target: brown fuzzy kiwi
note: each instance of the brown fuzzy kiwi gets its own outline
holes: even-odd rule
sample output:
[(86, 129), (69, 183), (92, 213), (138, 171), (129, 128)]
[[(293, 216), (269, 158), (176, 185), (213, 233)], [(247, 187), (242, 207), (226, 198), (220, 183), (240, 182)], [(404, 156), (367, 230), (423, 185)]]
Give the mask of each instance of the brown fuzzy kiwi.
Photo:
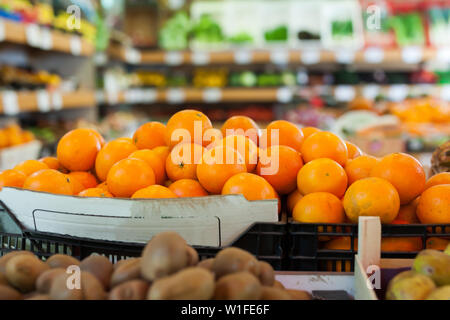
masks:
[(160, 279), (155, 281), (148, 292), (147, 299), (152, 300), (208, 300), (213, 297), (215, 286), (213, 274), (209, 271), (198, 267), (189, 267), (171, 276)]
[(50, 300), (50, 298), (48, 294), (38, 294), (31, 296), (24, 300), (37, 300), (39, 301)]
[(0, 300), (22, 300), (23, 298), (22, 294), (20, 292), (9, 286), (4, 285), (0, 285)]
[(66, 273), (66, 269), (60, 268), (54, 268), (56, 269), (51, 269), (44, 272), (37, 278), (36, 283), (36, 288), (37, 292), (43, 294), (47, 294), (50, 292), (51, 286), (53, 281), (58, 275)]
[(47, 271), (50, 267), (35, 256), (31, 255), (21, 254), (13, 257), (7, 262), (6, 267), (6, 271), (5, 275), (9, 283), (20, 291), (24, 293), (31, 292), (35, 290), (35, 284), (37, 279), (43, 272)]
[(293, 300), (312, 300), (312, 298), (311, 294), (306, 291), (299, 290), (287, 289), (286, 292), (290, 295)]
[(108, 290), (110, 286), (110, 282), (111, 276), (113, 272), (113, 266), (109, 259), (104, 256), (96, 255), (91, 255), (81, 261), (80, 266), (80, 270), (88, 272), (95, 276), (102, 284), (105, 290)]
[(284, 285), (280, 282), (276, 280), (275, 279), (273, 286), (274, 288), (285, 289)]
[(120, 284), (120, 285), (115, 286), (109, 294), (109, 300), (145, 300), (146, 298), (149, 287), (149, 282), (142, 280), (132, 280)]
[(125, 260), (120, 266), (115, 268), (110, 280), (111, 284), (111, 289), (118, 285), (125, 282), (132, 280), (139, 279), (141, 270), (141, 258), (136, 259)]
[(217, 278), (233, 273), (247, 271), (258, 277), (260, 273), (260, 265), (258, 260), (251, 254), (241, 249), (232, 247), (221, 250), (216, 256), (213, 266), (213, 272), (216, 274)]
[(268, 263), (263, 261), (259, 261), (260, 270), (259, 279), (262, 285), (265, 286), (271, 287), (274, 285), (275, 279), (275, 272), (272, 266)]
[(117, 261), (114, 265), (113, 264), (114, 270), (115, 270), (121, 266), (123, 264), (129, 263), (131, 261), (137, 259), (141, 259), (139, 258), (127, 258), (129, 259), (125, 259)]
[(271, 287), (263, 287), (262, 289), (262, 293), (260, 299), (261, 300), (292, 300), (292, 298), (290, 294), (285, 290), (277, 288)]
[(9, 284), (6, 277), (4, 273), (0, 272), (0, 285), (9, 285)]
[(195, 266), (197, 265), (199, 261), (199, 257), (197, 251), (193, 248), (189, 246), (185, 247), (187, 248), (188, 257), (189, 261), (188, 265), (191, 266)]
[(45, 262), (51, 267), (49, 268), (62, 268), (66, 269), (70, 266), (74, 265), (78, 266), (80, 263), (80, 261), (73, 257), (66, 255), (60, 254), (56, 254), (52, 256)]
[(66, 274), (66, 273), (56, 276), (52, 283), (49, 295), (51, 300), (104, 300), (106, 296), (103, 286), (97, 278), (88, 272), (82, 272), (79, 275), (79, 288), (75, 287), (70, 288), (70, 285), (76, 285), (75, 278), (68, 278), (76, 276), (75, 274), (71, 275)]
[(98, 278), (88, 272), (82, 272), (81, 275), (81, 285), (83, 293), (83, 296), (84, 300), (105, 300), (107, 297), (107, 295), (102, 284), (98, 279)]
[(5, 255), (0, 258), (0, 271), (1, 273), (5, 273), (6, 269), (6, 264), (11, 258), (15, 256), (24, 254), (29, 255), (34, 255), (32, 252), (28, 251), (14, 251)]
[(210, 258), (200, 261), (197, 265), (197, 267), (203, 268), (211, 271), (213, 270), (214, 258)]
[(214, 295), (214, 300), (257, 300), (261, 298), (262, 287), (258, 279), (252, 274), (248, 272), (238, 272), (222, 276), (216, 283), (216, 287)]
[(187, 267), (189, 263), (189, 259), (186, 248), (187, 246), (186, 242), (180, 235), (175, 232), (164, 232), (155, 236), (146, 246), (143, 251), (141, 266), (141, 276), (148, 281), (153, 281), (159, 278), (171, 275)]

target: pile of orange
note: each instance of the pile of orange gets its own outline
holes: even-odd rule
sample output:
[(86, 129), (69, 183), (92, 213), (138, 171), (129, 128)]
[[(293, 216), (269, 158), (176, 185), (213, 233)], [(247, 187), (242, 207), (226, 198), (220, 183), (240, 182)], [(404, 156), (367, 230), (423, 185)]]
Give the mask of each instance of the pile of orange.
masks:
[(120, 138), (106, 143), (100, 134), (91, 129), (77, 129), (69, 132), (59, 140), (56, 157), (25, 161), (14, 168), (0, 173), (0, 185), (58, 194), (92, 197), (147, 198), (201, 197), (211, 195), (241, 194), (248, 200), (277, 199), (281, 209), (281, 199), (287, 198), (287, 207), (294, 221), (309, 223), (332, 223), (357, 222), (359, 216), (380, 216), (382, 223), (450, 223), (450, 173), (439, 174), (427, 181), (422, 165), (412, 156), (401, 153), (391, 154), (379, 159), (363, 154), (359, 148), (332, 133), (313, 128), (300, 128), (287, 121), (274, 121), (263, 131), (253, 120), (244, 116), (236, 116), (227, 120), (221, 129), (215, 129), (206, 115), (196, 110), (183, 110), (173, 115), (166, 125), (156, 122), (146, 123), (137, 130), (132, 138)]
[(35, 138), (32, 132), (27, 130), (23, 130), (21, 127), (16, 124), (12, 124), (0, 129), (0, 148), (4, 148), (11, 147), (19, 145), (33, 141)]

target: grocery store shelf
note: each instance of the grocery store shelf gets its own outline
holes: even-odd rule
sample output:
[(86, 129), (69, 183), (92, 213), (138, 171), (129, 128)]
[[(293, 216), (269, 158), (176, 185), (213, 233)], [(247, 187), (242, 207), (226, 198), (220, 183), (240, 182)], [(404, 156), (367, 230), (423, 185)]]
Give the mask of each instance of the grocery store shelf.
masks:
[(27, 112), (44, 112), (57, 111), (65, 109), (92, 107), (96, 106), (95, 92), (91, 90), (79, 90), (71, 92), (59, 93), (61, 92), (52, 92), (44, 90), (30, 91), (7, 91), (0, 91), (0, 114), (5, 115), (15, 115)]
[(90, 56), (94, 53), (95, 49), (94, 45), (83, 39), (77, 35), (71, 35), (60, 31), (52, 30), (49, 28), (39, 26), (35, 24), (27, 24), (11, 21), (4, 19), (0, 19), (0, 42), (7, 42), (25, 45), (44, 50), (58, 51), (78, 56)]
[(237, 64), (243, 65), (248, 64), (300, 64), (339, 63), (348, 64), (359, 63), (379, 65), (385, 63), (391, 63), (414, 64), (434, 59), (449, 61), (450, 57), (449, 49), (438, 49), (415, 47), (407, 47), (400, 49), (392, 49), (370, 48), (363, 50), (354, 51), (341, 49), (335, 51), (315, 49), (301, 50), (286, 49), (258, 50), (251, 50), (241, 49), (222, 51), (172, 51), (150, 50), (139, 50), (134, 48), (117, 45), (110, 45), (108, 53), (110, 57), (130, 64), (163, 65), (175, 66), (180, 65)]

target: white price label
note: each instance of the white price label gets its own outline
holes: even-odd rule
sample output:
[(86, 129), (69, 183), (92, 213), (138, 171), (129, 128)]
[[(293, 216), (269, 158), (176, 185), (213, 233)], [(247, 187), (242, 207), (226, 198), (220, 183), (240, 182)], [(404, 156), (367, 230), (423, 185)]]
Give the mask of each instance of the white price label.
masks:
[(252, 54), (250, 51), (246, 50), (236, 50), (234, 54), (234, 61), (238, 64), (248, 64), (252, 62)]
[(441, 62), (448, 63), (450, 63), (450, 47), (441, 47), (443, 48), (439, 48), (437, 52), (437, 60)]
[(408, 64), (416, 64), (422, 61), (423, 55), (423, 51), (422, 47), (414, 46), (410, 46), (412, 47), (404, 47), (401, 52), (403, 61)]
[(39, 48), (40, 46), (41, 48), (41, 35), (40, 28), (38, 25), (34, 24), (30, 24), (26, 26), (26, 36), (27, 42), (30, 46)]
[(167, 92), (167, 102), (171, 103), (172, 104), (181, 103), (185, 101), (185, 94), (184, 90), (176, 88), (177, 89), (168, 89)]
[(270, 59), (272, 63), (280, 65), (284, 65), (288, 64), (289, 60), (289, 52), (285, 50), (274, 50), (276, 51), (272, 51), (270, 55)]
[(157, 98), (158, 95), (156, 90), (154, 89), (147, 89), (142, 92), (142, 102), (145, 103), (151, 103), (156, 102)]
[(370, 47), (372, 48), (367, 48), (364, 52), (364, 58), (366, 62), (376, 64), (376, 63), (380, 63), (383, 61), (384, 57), (384, 51), (382, 48), (376, 47)]
[(81, 55), (82, 51), (82, 42), (80, 37), (78, 36), (71, 36), (70, 41), (70, 50), (71, 54), (76, 56)]
[(355, 89), (353, 86), (347, 85), (340, 85), (335, 88), (335, 93), (334, 93), (336, 100), (346, 102), (353, 100), (356, 94)]
[(63, 107), (63, 98), (61, 93), (59, 92), (54, 92), (52, 95), (52, 108), (55, 110), (61, 110)]
[(100, 90), (98, 90), (95, 95), (96, 97), (97, 104), (98, 103), (105, 103), (105, 95), (104, 91)]
[(133, 48), (126, 48), (125, 51), (125, 59), (127, 63), (134, 64), (139, 64), (141, 61), (141, 53), (137, 50)]
[(4, 21), (0, 19), (0, 42), (5, 40), (6, 36), (5, 24)]
[(47, 50), (51, 50), (53, 46), (53, 42), (51, 30), (48, 28), (41, 28), (41, 33), (40, 31), (41, 39), (41, 43), (40, 45), (41, 49)]
[(17, 115), (19, 112), (18, 98), (16, 93), (15, 91), (11, 91), (7, 90), (9, 91), (4, 91), (0, 94), (2, 94), (3, 109), (3, 113), (7, 115)]
[(363, 92), (362, 93), (363, 97), (369, 100), (373, 100), (379, 95), (380, 91), (380, 86), (376, 85), (368, 85), (363, 88)]
[(316, 64), (320, 62), (320, 58), (321, 54), (319, 50), (306, 50), (301, 52), (301, 61), (305, 64), (307, 65)]
[(205, 89), (203, 92), (203, 100), (208, 103), (215, 103), (221, 101), (222, 97), (222, 92), (220, 89), (216, 88), (208, 88), (210, 89)]
[(167, 64), (173, 66), (181, 65), (183, 62), (183, 54), (179, 52), (175, 51), (170, 51), (165, 54), (164, 59), (166, 63)]
[(352, 64), (355, 58), (355, 52), (350, 50), (346, 50), (342, 49), (343, 50), (339, 50), (335, 51), (335, 57), (337, 62), (343, 64)]
[(45, 90), (38, 90), (36, 96), (37, 94), (37, 106), (39, 111), (42, 112), (49, 112), (51, 109), (50, 98), (48, 92)]
[(407, 97), (408, 93), (408, 85), (404, 85), (400, 84), (398, 85), (391, 85), (388, 92), (388, 96), (390, 100), (397, 102), (404, 100)]
[(291, 89), (287, 88), (280, 88), (278, 89), (277, 90), (277, 101), (281, 103), (287, 103), (293, 100), (293, 93)]
[(142, 100), (142, 91), (144, 90), (138, 89), (131, 89), (124, 92), (124, 99), (126, 103), (140, 103)]
[(108, 91), (107, 94), (107, 101), (110, 105), (114, 105), (118, 104), (119, 100), (118, 93), (117, 91)]
[(440, 96), (442, 100), (446, 101), (450, 101), (450, 85), (444, 85), (441, 87), (441, 91)]
[(210, 60), (210, 56), (208, 52), (196, 51), (197, 52), (192, 52), (191, 57), (192, 63), (195, 65), (205, 65), (209, 64)]

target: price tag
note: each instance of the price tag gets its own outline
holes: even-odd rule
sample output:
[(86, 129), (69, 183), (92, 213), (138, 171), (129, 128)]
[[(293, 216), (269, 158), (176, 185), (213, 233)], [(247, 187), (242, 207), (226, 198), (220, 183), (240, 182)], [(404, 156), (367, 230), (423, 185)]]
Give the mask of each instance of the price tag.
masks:
[(367, 48), (364, 52), (364, 58), (366, 62), (374, 64), (383, 62), (384, 56), (384, 50), (378, 47), (370, 47), (372, 48)]
[(355, 58), (355, 52), (350, 50), (346, 50), (342, 49), (342, 50), (335, 51), (335, 57), (337, 62), (343, 64), (352, 64)]
[(125, 91), (124, 98), (125, 102), (134, 104), (135, 103), (140, 103), (142, 100), (142, 90), (140, 89), (132, 89)]
[(45, 90), (41, 90), (37, 91), (37, 102), (38, 110), (41, 112), (48, 112), (51, 110), (50, 99), (48, 92)]
[(185, 94), (184, 90), (176, 88), (177, 89), (168, 89), (167, 92), (167, 102), (171, 103), (172, 104), (183, 103), (185, 100)]
[(125, 59), (127, 63), (134, 64), (139, 64), (141, 61), (141, 53), (137, 50), (133, 48), (126, 48), (125, 51)]
[(441, 47), (443, 48), (439, 48), (437, 52), (437, 60), (441, 62), (448, 63), (450, 63), (450, 47)]
[(423, 55), (423, 49), (420, 47), (416, 46), (412, 46), (410, 47), (404, 47), (401, 52), (403, 61), (408, 64), (416, 64), (422, 61)]
[(408, 87), (409, 86), (400, 84), (401, 85), (391, 85), (389, 89), (388, 94), (389, 99), (396, 102), (404, 100), (407, 97), (408, 93)]
[(270, 59), (272, 63), (280, 65), (284, 65), (288, 64), (289, 60), (289, 52), (285, 50), (274, 50), (276, 51), (272, 51), (270, 55)]
[(316, 64), (320, 62), (320, 57), (321, 55), (319, 50), (306, 50), (301, 52), (301, 62), (307, 65)]
[(117, 91), (108, 91), (107, 94), (107, 101), (110, 105), (114, 105), (118, 104), (119, 100), (118, 93)]
[(287, 103), (293, 100), (293, 93), (291, 89), (287, 88), (280, 88), (278, 89), (277, 90), (277, 101), (281, 103)]
[(252, 54), (250, 51), (246, 50), (236, 50), (234, 54), (234, 59), (235, 63), (242, 65), (243, 64), (248, 64), (252, 62)]
[(170, 51), (165, 54), (164, 59), (166, 63), (167, 64), (172, 66), (181, 65), (183, 62), (183, 57), (182, 53), (175, 51)]
[(70, 50), (71, 54), (76, 56), (81, 55), (82, 51), (82, 45), (81, 38), (78, 36), (71, 36), (70, 41)]
[(38, 25), (34, 24), (28, 24), (25, 29), (27, 42), (30, 46), (39, 48), (40, 46), (41, 48), (41, 35), (40, 28)]
[(363, 92), (362, 93), (364, 98), (368, 99), (369, 100), (374, 100), (379, 94), (380, 90), (380, 86), (376, 85), (368, 85), (363, 88)]
[(215, 103), (221, 101), (222, 97), (222, 92), (220, 89), (216, 88), (208, 88), (210, 89), (205, 89), (203, 92), (203, 100), (208, 103)]
[(53, 42), (51, 30), (48, 28), (41, 28), (41, 33), (40, 31), (41, 39), (41, 43), (40, 45), (41, 49), (46, 50), (51, 50), (53, 46)]
[(104, 91), (100, 90), (99, 90), (97, 91), (96, 92), (95, 96), (97, 103), (103, 104), (101, 103), (105, 103), (105, 95)]
[(443, 85), (441, 89), (441, 91), (440, 96), (442, 100), (446, 101), (450, 101), (450, 85)]
[(152, 103), (156, 102), (157, 98), (157, 91), (154, 89), (145, 89), (147, 90), (143, 90), (142, 95), (142, 102), (145, 103)]
[(5, 40), (6, 36), (5, 24), (4, 21), (0, 19), (0, 42)]
[(209, 64), (210, 60), (210, 56), (208, 52), (195, 51), (197, 52), (192, 52), (191, 57), (192, 63), (195, 65), (205, 65)]
[(63, 98), (61, 93), (59, 92), (54, 92), (52, 95), (52, 102), (51, 100), (52, 108), (55, 110), (61, 110), (63, 107)]
[(0, 94), (2, 94), (3, 110), (4, 114), (9, 115), (17, 115), (19, 112), (18, 98), (16, 93), (17, 92), (8, 90), (9, 91), (4, 91)]
[(336, 100), (346, 102), (348, 102), (354, 99), (356, 93), (354, 87), (349, 85), (340, 85), (335, 88), (334, 96), (335, 95)]

